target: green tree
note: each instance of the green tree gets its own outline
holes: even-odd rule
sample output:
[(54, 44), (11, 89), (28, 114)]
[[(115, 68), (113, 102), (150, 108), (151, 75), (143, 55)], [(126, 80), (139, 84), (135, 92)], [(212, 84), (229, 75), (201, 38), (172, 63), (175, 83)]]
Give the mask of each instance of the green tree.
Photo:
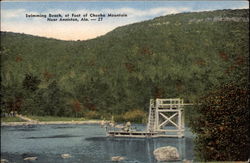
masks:
[(250, 141), (249, 132), (250, 127), (249, 122), (249, 93), (246, 88), (242, 88), (234, 84), (228, 84), (223, 86), (219, 89), (215, 91), (209, 93), (198, 102), (200, 103), (196, 108), (199, 115), (191, 121), (191, 126), (193, 130), (197, 136), (195, 142), (196, 153), (199, 159), (206, 161), (229, 161), (239, 161), (239, 160), (243, 161), (248, 159), (249, 155), (249, 150), (250, 146), (249, 141)]
[(52, 81), (48, 86), (49, 87), (45, 88), (38, 89), (35, 93), (31, 94), (30, 94), (29, 98), (26, 98), (25, 102), (25, 109), (24, 113), (27, 114), (37, 115), (44, 116), (44, 115), (51, 116), (70, 116), (71, 114), (70, 112), (70, 115), (67, 109), (66, 111), (66, 107), (67, 105), (65, 101), (65, 97), (63, 92), (60, 89), (56, 81)]
[(37, 76), (35, 76), (32, 74), (27, 74), (26, 73), (25, 78), (23, 81), (22, 85), (25, 90), (28, 90), (32, 92), (36, 91), (38, 88), (39, 83), (40, 85), (41, 80), (39, 80)]
[(43, 99), (42, 99), (44, 103), (43, 106), (44, 113), (45, 115), (58, 116), (62, 116), (64, 115), (64, 111), (65, 105), (63, 93), (59, 88), (59, 87), (56, 81), (51, 82), (46, 90), (43, 94)]

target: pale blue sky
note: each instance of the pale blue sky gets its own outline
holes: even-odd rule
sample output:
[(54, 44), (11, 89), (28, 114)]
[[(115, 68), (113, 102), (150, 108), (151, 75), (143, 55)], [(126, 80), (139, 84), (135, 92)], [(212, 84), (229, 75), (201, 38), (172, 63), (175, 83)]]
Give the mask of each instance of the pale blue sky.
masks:
[[(141, 21), (152, 19), (152, 18), (169, 14), (198, 11), (208, 11), (222, 9), (229, 9), (248, 8), (250, 2), (246, 1), (117, 1), (103, 2), (105, 1), (89, 2), (84, 1), (78, 2), (69, 2), (65, 1), (59, 2), (34, 2), (1, 2), (1, 31), (9, 31), (30, 34), (67, 40), (76, 40), (80, 39), (83, 40), (93, 38), (104, 34), (112, 30), (116, 27)], [(24, 14), (43, 14), (54, 13), (56, 14), (61, 12), (66, 13), (82, 13), (86, 12), (101, 13), (107, 12), (118, 13), (125, 13), (129, 16), (125, 18), (107, 19), (104, 21), (96, 23), (90, 22), (80, 22), (76, 23), (72, 22), (63, 23), (59, 22), (53, 23), (40, 19), (27, 19)]]
[(19, 8), (25, 9), (28, 11), (36, 11), (41, 12), (45, 11), (49, 9), (59, 9), (66, 10), (70, 9), (73, 10), (77, 10), (85, 8), (96, 10), (99, 10), (105, 8), (134, 8), (138, 9), (145, 10), (152, 8), (167, 6), (170, 7), (184, 7), (182, 6), (188, 7), (195, 10), (214, 9), (227, 9), (245, 6), (248, 5), (248, 1), (114, 1), (106, 2), (102, 1), (92, 2), (83, 2), (85, 1), (79, 2), (70, 2), (66, 1), (58, 2), (37, 2), (33, 1), (35, 2), (1, 2), (2, 8), (3, 9), (21, 9)]

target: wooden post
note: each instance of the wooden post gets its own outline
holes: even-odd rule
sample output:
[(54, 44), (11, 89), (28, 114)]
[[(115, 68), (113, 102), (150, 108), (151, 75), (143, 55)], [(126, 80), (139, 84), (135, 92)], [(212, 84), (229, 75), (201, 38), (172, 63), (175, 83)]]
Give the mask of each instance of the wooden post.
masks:
[(159, 106), (159, 102), (157, 98), (155, 102), (156, 103), (155, 106), (155, 116), (156, 114), (155, 119), (155, 130), (159, 130), (159, 108), (158, 110)]
[(181, 126), (182, 124), (183, 135), (184, 137), (185, 124), (185, 116), (184, 118), (185, 114), (184, 109), (182, 109), (182, 118), (181, 119), (182, 123)]

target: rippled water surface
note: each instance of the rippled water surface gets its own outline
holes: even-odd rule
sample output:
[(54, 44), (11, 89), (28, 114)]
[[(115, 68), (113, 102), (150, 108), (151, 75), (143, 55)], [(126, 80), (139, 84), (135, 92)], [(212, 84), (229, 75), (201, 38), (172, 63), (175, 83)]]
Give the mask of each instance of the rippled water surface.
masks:
[[(23, 160), (26, 157), (36, 156), (37, 160), (30, 162), (45, 163), (67, 163), (65, 162), (74, 163), (109, 163), (112, 156), (122, 156), (127, 159), (121, 162), (129, 163), (154, 163), (158, 162), (154, 159), (153, 150), (159, 147), (166, 146), (175, 146), (179, 150), (182, 160), (184, 159), (193, 160), (193, 136), (187, 128), (185, 132), (186, 137), (178, 139), (179, 138), (112, 138), (106, 137), (105, 130), (98, 125), (65, 125), (37, 125), (27, 126), (5, 127), (1, 127), (1, 158), (9, 160), (11, 162), (29, 162)], [(65, 153), (69, 154), (73, 157), (65, 159), (61, 158), (61, 154), (65, 154)], [(143, 125), (137, 125), (137, 128), (143, 128)]]

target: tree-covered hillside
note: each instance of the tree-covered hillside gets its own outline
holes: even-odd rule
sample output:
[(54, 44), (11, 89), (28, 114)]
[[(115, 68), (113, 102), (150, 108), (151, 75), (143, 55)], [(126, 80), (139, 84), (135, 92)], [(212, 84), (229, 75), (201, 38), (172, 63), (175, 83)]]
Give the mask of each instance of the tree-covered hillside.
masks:
[(151, 20), (120, 27), (98, 38), (85, 41), (64, 41), (8, 32), (1, 32), (1, 72), (2, 110), (6, 111), (15, 110), (28, 114), (63, 116), (87, 116), (93, 118), (109, 117), (131, 112), (145, 116), (139, 111), (148, 111), (149, 98), (166, 98), (179, 97), (184, 98), (186, 102), (195, 100), (208, 91), (224, 83), (234, 82), (245, 87), (247, 83), (249, 51), (249, 10), (243, 10), (227, 10), (193, 13), (184, 13), (159, 17)]

